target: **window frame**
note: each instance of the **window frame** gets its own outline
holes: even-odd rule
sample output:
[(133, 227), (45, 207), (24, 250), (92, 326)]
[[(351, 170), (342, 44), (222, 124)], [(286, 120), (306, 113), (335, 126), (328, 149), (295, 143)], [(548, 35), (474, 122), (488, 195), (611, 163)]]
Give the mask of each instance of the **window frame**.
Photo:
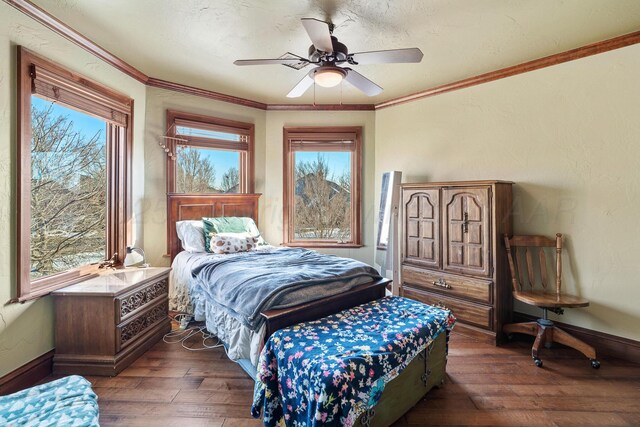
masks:
[[(238, 151), (240, 155), (240, 182), (239, 193), (244, 194), (254, 193), (254, 175), (255, 127), (253, 123), (249, 123), (219, 118), (210, 116), (166, 109), (166, 134), (167, 138), (164, 144), (169, 152), (175, 154), (178, 145), (184, 145), (193, 147), (232, 151)], [(178, 143), (177, 138), (177, 129), (176, 120), (186, 125), (214, 128), (219, 131), (248, 135), (247, 150), (235, 150), (233, 145), (238, 143), (213, 140), (209, 142), (203, 137), (185, 137), (190, 143), (186, 144)], [(174, 157), (167, 156), (167, 194), (176, 193), (176, 161)], [(196, 193), (200, 194), (216, 194), (214, 193)]]
[(31, 97), (35, 95), (106, 121), (107, 196), (106, 211), (106, 260), (117, 254), (116, 263), (122, 263), (131, 234), (131, 160), (133, 137), (133, 102), (131, 98), (35, 54), (22, 46), (17, 47), (17, 116), (18, 120), (16, 153), (17, 193), (16, 199), (17, 211), (16, 237), (17, 243), (17, 295), (12, 302), (22, 302), (38, 298), (58, 289), (94, 276), (98, 272), (99, 263), (88, 264), (58, 273), (32, 280), (30, 276), (31, 262), (31, 146), (32, 142)]
[[(283, 127), (283, 244), (292, 247), (325, 248), (358, 248), (363, 247), (362, 240), (362, 167), (363, 163), (362, 154), (362, 127), (352, 126), (343, 126), (339, 127)], [(318, 151), (323, 152), (348, 151), (352, 152), (351, 167), (351, 242), (342, 242), (335, 240), (295, 240), (294, 218), (295, 214), (294, 175), (295, 171), (294, 156), (297, 151)], [(344, 143), (339, 150), (331, 149), (327, 142), (346, 138), (353, 139), (353, 145), (347, 148)], [(308, 149), (304, 150), (295, 149), (294, 139), (300, 140), (304, 139)]]

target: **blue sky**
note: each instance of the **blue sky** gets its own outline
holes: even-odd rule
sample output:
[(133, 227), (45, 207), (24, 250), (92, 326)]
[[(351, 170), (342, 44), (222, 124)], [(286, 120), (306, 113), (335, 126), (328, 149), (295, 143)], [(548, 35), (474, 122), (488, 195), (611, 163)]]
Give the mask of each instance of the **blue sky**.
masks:
[(329, 176), (333, 178), (337, 179), (346, 172), (350, 172), (351, 165), (350, 152), (346, 152), (295, 152), (295, 158), (296, 164), (300, 162), (312, 162), (318, 159), (318, 154), (325, 159), (329, 166)]
[(214, 166), (216, 172), (215, 183), (216, 187), (220, 185), (224, 174), (230, 169), (236, 167), (239, 171), (240, 157), (240, 152), (218, 150), (200, 149), (200, 154), (209, 159)]
[(61, 105), (38, 97), (34, 95), (31, 97), (32, 105), (40, 109), (50, 108), (48, 107), (53, 105), (53, 114), (67, 116), (72, 122), (73, 120), (75, 130), (84, 134), (89, 138), (94, 136), (98, 131), (102, 131), (102, 136), (106, 138), (106, 123), (105, 121), (74, 110)]

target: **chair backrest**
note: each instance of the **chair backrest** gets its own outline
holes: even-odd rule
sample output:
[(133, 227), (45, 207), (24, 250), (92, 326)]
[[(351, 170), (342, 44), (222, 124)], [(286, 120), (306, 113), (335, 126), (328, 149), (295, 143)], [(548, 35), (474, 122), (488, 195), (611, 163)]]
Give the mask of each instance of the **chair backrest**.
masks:
[(554, 239), (543, 236), (514, 236), (510, 238), (506, 235), (504, 236), (505, 246), (507, 251), (513, 290), (517, 292), (522, 291), (533, 290), (540, 286), (546, 291), (551, 291), (553, 278), (550, 277), (547, 261), (547, 252), (552, 256), (555, 249), (555, 294), (559, 296), (561, 292), (562, 270), (562, 234), (558, 233)]

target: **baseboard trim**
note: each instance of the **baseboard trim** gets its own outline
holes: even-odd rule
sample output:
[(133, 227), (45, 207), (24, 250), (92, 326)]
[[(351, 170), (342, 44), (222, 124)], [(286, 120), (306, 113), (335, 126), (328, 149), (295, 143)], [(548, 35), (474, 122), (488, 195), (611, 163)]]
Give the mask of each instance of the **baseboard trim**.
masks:
[[(554, 323), (560, 328), (573, 335), (579, 339), (594, 347), (598, 356), (604, 355), (618, 358), (623, 360), (637, 363), (640, 358), (640, 342), (638, 341), (588, 329), (560, 322), (554, 321)], [(534, 321), (538, 317), (527, 314), (518, 312), (513, 313), (514, 322), (519, 322)]]
[(52, 367), (54, 350), (51, 350), (0, 378), (0, 395), (6, 395), (32, 386), (52, 373)]

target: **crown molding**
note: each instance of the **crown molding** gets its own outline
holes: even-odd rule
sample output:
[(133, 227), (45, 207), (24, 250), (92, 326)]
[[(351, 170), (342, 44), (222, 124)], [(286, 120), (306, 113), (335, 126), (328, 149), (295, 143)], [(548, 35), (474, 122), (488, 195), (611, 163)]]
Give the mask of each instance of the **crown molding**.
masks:
[(111, 53), (53, 16), (39, 7), (27, 0), (3, 0), (8, 4), (58, 34), (106, 62), (127, 75), (141, 82), (146, 84), (149, 78), (147, 75)]
[(269, 111), (372, 111), (376, 108), (374, 104), (268, 104), (266, 109)]
[(520, 74), (579, 59), (617, 49), (635, 44), (640, 43), (640, 31), (631, 33), (610, 39), (594, 43), (574, 49), (501, 69), (454, 82), (393, 99), (375, 105), (376, 110), (390, 107), (417, 100), (449, 92), (474, 86)]
[(382, 109), (445, 93), (470, 87), (508, 77), (575, 60), (640, 43), (640, 31), (635, 32), (523, 63), (421, 91), (375, 104), (268, 104), (204, 89), (151, 77), (114, 55), (28, 0), (2, 0), (41, 24), (67, 39), (131, 77), (146, 85), (257, 109), (272, 111), (369, 111)]
[(258, 109), (265, 110), (268, 108), (267, 104), (247, 99), (224, 94), (217, 92), (168, 81), (151, 77), (150, 77), (146, 83), (148, 86), (155, 87), (188, 94), (207, 98), (215, 100)]

